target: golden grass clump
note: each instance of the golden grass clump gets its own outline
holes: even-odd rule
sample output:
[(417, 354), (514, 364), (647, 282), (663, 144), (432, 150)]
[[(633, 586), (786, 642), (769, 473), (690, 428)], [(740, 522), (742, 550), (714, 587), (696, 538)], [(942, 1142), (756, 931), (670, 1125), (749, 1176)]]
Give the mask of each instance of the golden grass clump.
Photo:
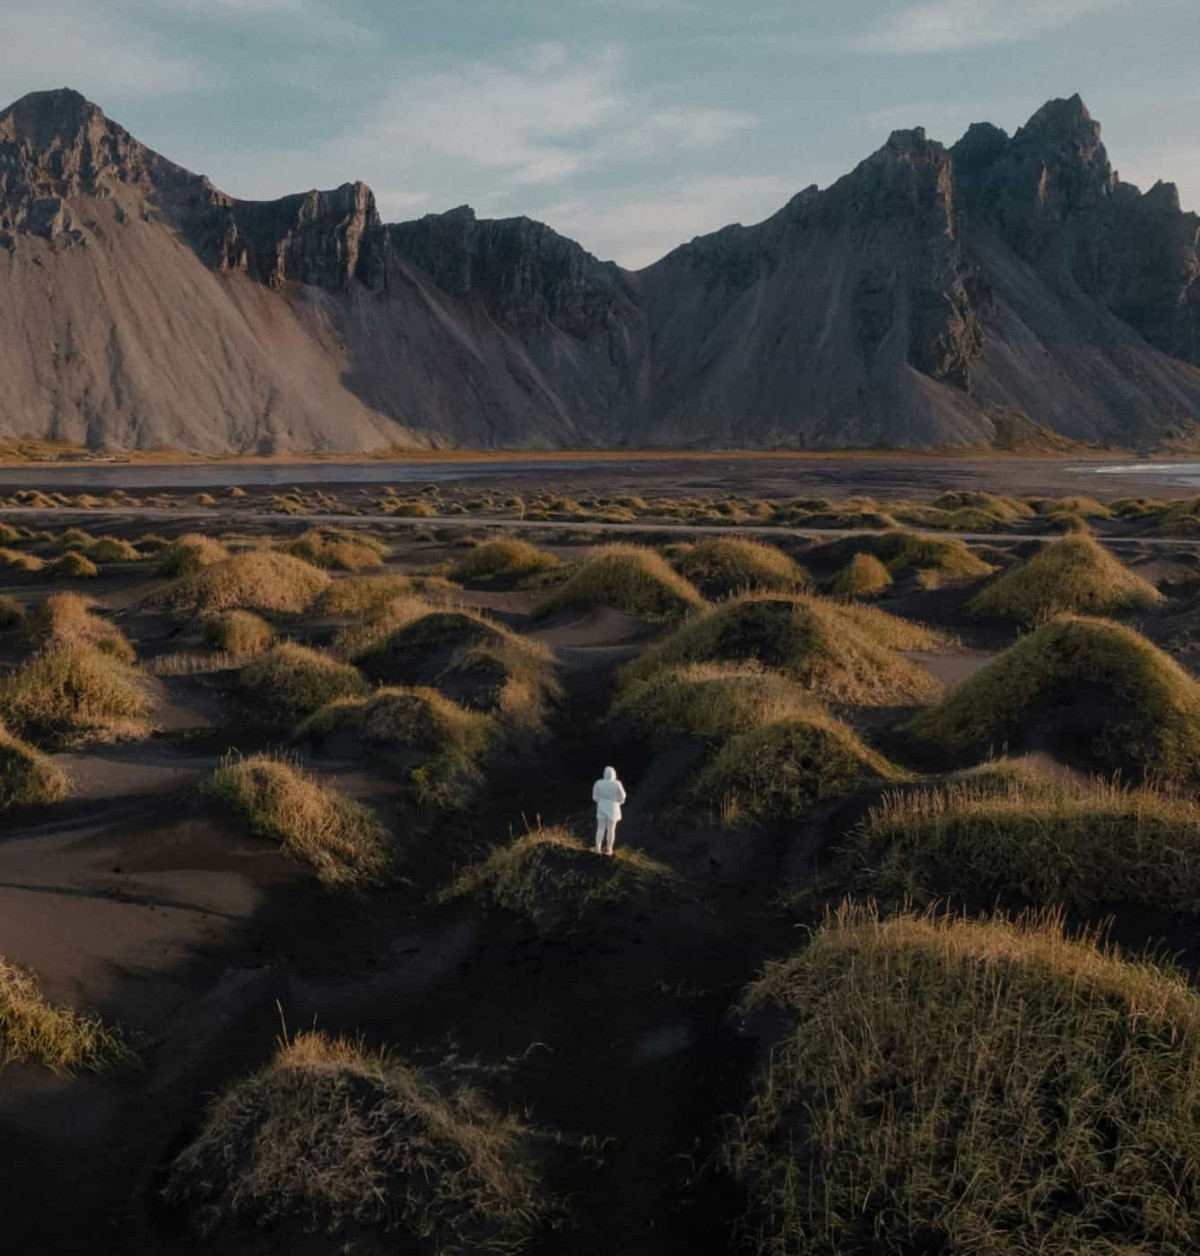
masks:
[(1061, 616), (1019, 639), (938, 705), (917, 715), (905, 728), (915, 737), (952, 752), (999, 750), (1054, 740), (1056, 752), (1079, 766), (1119, 772), (1165, 785), (1193, 785), (1200, 781), (1200, 685), (1169, 656), (1132, 629), (1107, 620)]
[(829, 585), (829, 592), (832, 597), (853, 599), (877, 597), (893, 585), (893, 577), (884, 564), (873, 554), (861, 552), (855, 554), (844, 568), (838, 572)]
[(649, 622), (677, 622), (704, 605), (703, 596), (653, 549), (627, 544), (613, 544), (594, 549), (573, 575), (538, 606), (536, 614), (543, 615), (570, 608), (611, 607)]
[(631, 900), (670, 899), (681, 894), (682, 881), (667, 865), (618, 843), (612, 857), (600, 856), (567, 828), (560, 826), (536, 829), (491, 852), (482, 862), (466, 868), (440, 896), (444, 900), (466, 898), (518, 913), (547, 933), (567, 928), (600, 912)]
[(85, 740), (145, 736), (149, 730), (150, 699), (132, 669), (119, 659), (85, 644), (62, 644), (43, 649), (13, 671), (0, 678), (0, 716), (19, 737), (62, 746)]
[(90, 542), (83, 550), (84, 555), (94, 563), (104, 563), (140, 560), (143, 556), (131, 542), (112, 536), (103, 536)]
[(468, 707), (499, 712), (532, 730), (541, 726), (552, 702), (561, 694), (552, 651), (541, 643), (518, 634), (480, 614), (464, 610), (431, 610), (410, 619), (411, 606), (394, 607), (399, 625), (355, 658), (370, 679), (389, 684), (434, 686)]
[(1013, 497), (982, 491), (956, 491), (944, 493), (933, 499), (930, 504), (934, 508), (950, 512), (969, 510), (983, 512), (1004, 524), (1009, 525), (1034, 517), (1035, 510), (1025, 502)]
[(851, 606), (804, 595), (796, 597), (748, 596), (726, 602), (678, 629), (673, 635), (647, 649), (623, 670), (623, 685), (643, 680), (660, 670), (700, 662), (753, 661), (788, 674), (816, 694), (833, 701), (867, 705), (892, 705), (933, 700), (940, 686), (927, 671), (895, 651), (940, 647), (944, 642), (938, 634), (873, 608)]
[(52, 803), (66, 797), (70, 789), (70, 781), (66, 772), (51, 758), (11, 734), (0, 723), (0, 809), (13, 805), (32, 805)]
[(335, 700), (365, 694), (368, 687), (365, 677), (354, 667), (323, 652), (291, 642), (282, 642), (269, 649), (244, 667), (240, 674), (240, 685), (263, 702), (274, 715), (290, 720), (306, 715)]
[(1069, 938), (1056, 915), (976, 919), (910, 912), (884, 919), (870, 908), (845, 904), (818, 928), (805, 948), (786, 960), (769, 964), (744, 997), (742, 1011), (771, 1010), (790, 1026), (765, 1066), (752, 1101), (726, 1143), (727, 1165), (748, 1189), (745, 1243), (764, 1256), (902, 1256), (917, 1252), (1077, 1256), (1081, 1253), (1182, 1253), (1194, 1250), (1200, 1226), (1200, 1122), (1200, 1001), (1182, 973), (1152, 963), (1128, 961), (1090, 936)]
[(312, 564), (288, 554), (257, 549), (211, 563), (177, 579), (153, 596), (153, 602), (180, 616), (201, 617), (235, 609), (271, 614), (300, 615), (306, 612), (330, 586), (330, 576)]
[(74, 550), (68, 550), (50, 564), (47, 569), (54, 579), (89, 579), (98, 576), (99, 571), (95, 564), (81, 552)]
[(867, 784), (899, 780), (902, 772), (862, 742), (849, 726), (818, 708), (803, 714), (735, 736), (722, 746), (689, 787), (689, 800), (707, 809), (724, 827), (795, 819), (815, 804), (836, 798)]
[(851, 836), (851, 854), (872, 894), (924, 900), (957, 893), (991, 904), (1001, 895), (1010, 903), (1065, 907), (1086, 913), (1131, 903), (1162, 911), (1200, 912), (1200, 809), (1194, 801), (1153, 790), (1124, 788), (1099, 780), (1085, 784), (1001, 773), (992, 768), (914, 792), (887, 794)]
[(159, 550), (157, 574), (164, 577), (173, 578), (189, 575), (205, 567), (229, 558), (228, 548), (215, 539), (199, 533), (188, 533), (170, 541)]
[(975, 615), (1009, 618), (1033, 624), (1063, 613), (1106, 615), (1158, 605), (1163, 599), (1155, 587), (1127, 568), (1101, 544), (1088, 534), (1070, 534), (1045, 544), (1032, 559), (1004, 573), (979, 592), (967, 605)]
[(405, 575), (382, 575), (378, 576), (352, 576), (334, 581), (322, 595), (316, 608), (320, 613), (328, 615), (374, 615), (381, 611), (388, 603), (412, 593), (413, 581)]
[(364, 608), (363, 617), (352, 622), (338, 631), (333, 641), (333, 651), (341, 657), (350, 660), (361, 658), (379, 647), (395, 632), (409, 623), (430, 613), (432, 609), (430, 604), (414, 594), (402, 593), (379, 604)]
[(246, 821), (254, 834), (278, 843), (284, 850), (312, 866), (323, 884), (336, 887), (383, 883), (394, 861), (392, 837), (370, 808), (335, 789), (324, 785), (298, 765), (264, 753), (245, 758), (229, 757), (206, 783), (206, 790)]
[(287, 545), (286, 552), (321, 568), (351, 572), (356, 572), (382, 567), (389, 552), (388, 547), (371, 536), (342, 529), (312, 529)]
[(99, 1019), (67, 1008), (55, 1007), (45, 999), (35, 975), (0, 957), (0, 1066), (12, 1063), (30, 1063), (46, 1067), (57, 1073), (98, 1072), (133, 1061), (134, 1055), (118, 1028), (107, 1025)]
[(707, 598), (718, 599), (747, 591), (800, 592), (810, 585), (809, 577), (801, 566), (776, 546), (737, 537), (717, 537), (700, 541), (686, 548), (673, 562), (675, 569)]
[(94, 613), (99, 604), (94, 600), (76, 593), (61, 593), (50, 596), (28, 616), (27, 627), (31, 637), (39, 646), (64, 645), (90, 646), (130, 664), (136, 656), (133, 646), (112, 622)]
[(366, 697), (341, 698), (327, 704), (300, 724), (293, 735), (298, 739), (311, 738), (319, 745), (327, 738), (346, 733), (401, 763), (420, 802), (441, 807), (463, 805), (484, 782), (482, 763), (494, 744), (496, 729), (493, 718), (462, 706), (430, 687), (382, 687)]
[(790, 677), (753, 663), (697, 663), (658, 672), (621, 692), (612, 710), (612, 719), (626, 721), (641, 736), (661, 745), (681, 735), (717, 740), (769, 724), (806, 715), (818, 706), (811, 694)]
[(485, 541), (473, 548), (451, 573), (452, 579), (459, 582), (517, 581), (560, 566), (556, 557), (527, 542), (514, 538), (497, 538)]
[(197, 1226), (205, 1236), (223, 1226), (255, 1228), (291, 1219), (307, 1232), (334, 1234), (343, 1226), (375, 1226), (398, 1234), (390, 1242), (399, 1250), (508, 1256), (521, 1250), (549, 1210), (528, 1155), (530, 1132), (513, 1117), (498, 1113), (477, 1089), (465, 1087), (446, 1093), (397, 1056), (311, 1030), (282, 1043), (270, 1064), (224, 1091), (211, 1105), (199, 1134), (172, 1164), (166, 1189), (167, 1199), (192, 1206)]
[(82, 551), (92, 544), (95, 538), (85, 531), (72, 527), (58, 534), (54, 539), (51, 547), (54, 552), (61, 553), (76, 551)]
[(43, 570), (45, 564), (43, 560), (36, 555), (25, 553), (7, 548), (0, 548), (0, 566), (11, 568), (29, 573), (35, 573)]
[(204, 642), (213, 649), (237, 657), (258, 654), (269, 648), (275, 640), (275, 630), (267, 621), (251, 612), (240, 610), (232, 610), (215, 615), (203, 621), (201, 628), (201, 635)]

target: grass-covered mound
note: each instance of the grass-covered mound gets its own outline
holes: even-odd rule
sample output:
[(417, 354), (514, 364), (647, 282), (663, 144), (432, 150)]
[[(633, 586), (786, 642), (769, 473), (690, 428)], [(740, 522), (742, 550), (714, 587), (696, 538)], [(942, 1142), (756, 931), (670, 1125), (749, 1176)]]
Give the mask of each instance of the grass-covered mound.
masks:
[(432, 612), (431, 604), (413, 593), (403, 593), (362, 609), (361, 613), (338, 631), (334, 639), (333, 648), (339, 657), (353, 661), (364, 657), (382, 645), (396, 630)]
[(877, 535), (848, 538), (826, 543), (813, 552), (814, 557), (823, 556), (826, 560), (851, 561), (856, 552), (871, 553), (882, 562), (894, 577), (913, 572), (922, 586), (932, 588), (947, 584), (976, 579), (991, 573), (994, 569), (959, 539), (940, 536), (933, 536), (900, 529)]
[(413, 585), (409, 577), (401, 575), (381, 575), (377, 576), (353, 576), (334, 581), (322, 595), (316, 607), (320, 613), (331, 615), (374, 615), (390, 602), (411, 593)]
[(470, 551), (452, 571), (452, 578), (460, 583), (473, 582), (517, 581), (559, 567), (559, 559), (527, 542), (513, 538), (498, 538), (483, 542)]
[(1085, 785), (992, 770), (914, 792), (889, 794), (869, 814), (850, 839), (852, 859), (867, 872), (867, 887), (874, 894), (923, 900), (956, 893), (990, 904), (1000, 895), (1011, 904), (1060, 905), (1086, 913), (1128, 904), (1166, 911), (1200, 912), (1200, 810), (1193, 801), (1152, 790), (1133, 790), (1098, 781)]
[(11, 734), (0, 723), (0, 809), (10, 805), (43, 804), (60, 800), (68, 794), (70, 786), (68, 775), (50, 758)]
[(880, 596), (893, 584), (893, 577), (886, 567), (875, 555), (867, 553), (856, 553), (845, 567), (834, 576), (829, 585), (829, 595), (839, 598), (867, 598)]
[(1063, 613), (1108, 615), (1157, 605), (1163, 596), (1149, 583), (1130, 570), (1089, 534), (1070, 534), (1046, 544), (1033, 558), (999, 576), (971, 600), (967, 607), (976, 615), (1007, 618), (1033, 624)]
[(393, 608), (399, 625), (354, 657), (369, 678), (390, 685), (433, 686), (464, 705), (486, 711), (497, 711), (530, 728), (540, 727), (552, 700), (560, 694), (553, 655), (547, 647), (479, 614), (464, 610), (432, 610), (424, 606), (421, 614), (409, 617), (413, 607), (406, 603)]
[(52, 1005), (46, 1000), (34, 975), (0, 957), (0, 1067), (10, 1063), (33, 1063), (58, 1072), (101, 1071), (132, 1060), (133, 1054), (118, 1028), (109, 1026), (97, 1018)]
[(143, 556), (133, 544), (120, 538), (106, 535), (92, 541), (82, 550), (84, 556), (94, 563), (128, 562), (141, 560)]
[(799, 817), (813, 805), (833, 799), (868, 784), (898, 780), (903, 774), (883, 757), (865, 745), (848, 726), (825, 711), (817, 710), (737, 735), (725, 743), (688, 788), (689, 801), (705, 808), (725, 826), (776, 822)]
[(374, 537), (341, 529), (312, 529), (287, 545), (287, 552), (314, 565), (325, 569), (357, 572), (381, 567), (389, 552), (388, 547)]
[(767, 967), (745, 997), (742, 1010), (770, 1009), (790, 1023), (758, 1082), (755, 1098), (727, 1143), (728, 1164), (749, 1190), (746, 1241), (766, 1256), (909, 1256), (913, 1253), (1035, 1253), (1058, 1256), (1086, 1253), (1182, 1253), (1194, 1250), (1200, 1227), (1200, 1121), (1200, 1001), (1182, 973), (1127, 960), (1087, 939), (1068, 939), (1055, 917), (1011, 921), (905, 914), (882, 920), (867, 909), (845, 906), (818, 929), (802, 952)]
[(332, 737), (346, 734), (398, 761), (406, 770), (420, 801), (441, 806), (463, 804), (483, 782), (482, 762), (494, 743), (495, 725), (490, 717), (459, 705), (436, 690), (425, 687), (387, 687), (376, 690), (368, 697), (338, 699), (321, 708), (296, 728), (295, 738), (310, 738), (319, 744)]
[(1106, 620), (1065, 616), (1049, 622), (1015, 642), (938, 705), (917, 715), (906, 727), (913, 736), (951, 752), (973, 752), (1047, 745), (1072, 764), (1175, 785), (1193, 785), (1200, 781), (1200, 685), (1171, 658), (1134, 630)]
[(808, 576), (801, 566), (776, 546), (737, 537), (718, 537), (700, 541), (687, 547), (673, 561), (674, 568), (707, 598), (716, 600), (746, 591), (799, 592), (810, 584)]
[(313, 867), (324, 884), (341, 887), (383, 882), (393, 863), (394, 851), (391, 836), (369, 807), (324, 784), (295, 764), (263, 753), (247, 758), (231, 758), (224, 762), (207, 782), (206, 790), (241, 817), (255, 834), (279, 844), (284, 849)]
[(0, 594), (0, 631), (10, 631), (24, 626), (27, 618), (25, 609), (22, 605), (9, 596)]
[(813, 697), (792, 678), (754, 663), (701, 663), (666, 669), (626, 688), (612, 708), (612, 718), (628, 723), (638, 735), (660, 745), (682, 735), (717, 740), (762, 726), (808, 714), (816, 706)]
[(201, 635), (204, 642), (215, 650), (237, 656), (257, 654), (269, 648), (275, 638), (274, 628), (259, 616), (247, 611), (234, 610), (221, 613), (204, 620), (201, 626)]
[(40, 646), (59, 645), (91, 646), (124, 662), (132, 662), (136, 657), (133, 647), (121, 631), (110, 621), (95, 613), (99, 604), (92, 599), (76, 593), (59, 593), (49, 597), (27, 617), (27, 628), (32, 640)]
[(69, 550), (49, 564), (47, 570), (54, 579), (89, 579), (98, 576), (99, 570), (93, 562), (78, 551)]
[(241, 686), (264, 704), (272, 714), (290, 721), (310, 713), (335, 700), (365, 694), (368, 687), (366, 680), (356, 668), (320, 651), (291, 642), (283, 642), (266, 651), (243, 668), (239, 678)]
[(672, 568), (662, 556), (652, 549), (628, 544), (613, 544), (595, 549), (566, 582), (556, 589), (537, 608), (538, 615), (547, 615), (562, 609), (610, 607), (649, 622), (676, 622), (702, 607), (704, 602), (699, 592)]
[(529, 1159), (529, 1132), (514, 1118), (495, 1111), (477, 1089), (463, 1087), (446, 1094), (396, 1055), (371, 1051), (362, 1044), (307, 1031), (282, 1044), (268, 1065), (230, 1088), (213, 1102), (197, 1137), (172, 1164), (166, 1190), (168, 1199), (191, 1206), (198, 1228), (206, 1235), (224, 1226), (257, 1227), (292, 1220), (306, 1232), (333, 1234), (340, 1230), (370, 1226), (395, 1232), (388, 1250), (443, 1253), (468, 1252), (507, 1256), (520, 1250), (548, 1210)]
[(639, 682), (661, 670), (693, 663), (753, 661), (788, 674), (813, 692), (836, 702), (883, 705), (929, 701), (940, 692), (936, 680), (925, 670), (895, 651), (938, 647), (943, 641), (937, 634), (872, 608), (852, 607), (813, 597), (751, 596), (729, 601), (694, 619), (665, 640), (648, 648), (623, 671), (624, 684)]
[(135, 672), (118, 658), (87, 645), (51, 645), (0, 679), (0, 717), (16, 735), (42, 743), (65, 745), (86, 740), (144, 736), (149, 730), (150, 701)]
[(671, 869), (641, 852), (617, 844), (612, 858), (600, 855), (564, 827), (539, 828), (493, 851), (485, 860), (464, 870), (443, 894), (442, 899), (466, 898), (518, 913), (544, 931), (554, 931), (591, 918), (598, 912), (632, 900), (668, 899), (679, 895), (682, 883)]
[(43, 570), (45, 564), (43, 560), (36, 555), (24, 553), (7, 548), (0, 548), (0, 566), (11, 568), (29, 573), (35, 573)]
[(203, 567), (225, 560), (229, 555), (227, 548), (220, 542), (203, 534), (189, 533), (170, 541), (159, 550), (157, 571), (160, 576), (174, 578), (191, 574)]
[(155, 603), (182, 617), (203, 617), (234, 609), (265, 613), (299, 615), (305, 613), (330, 586), (330, 577), (323, 571), (302, 559), (278, 552), (260, 550), (243, 553), (208, 564), (172, 582), (154, 596)]
[(969, 510), (982, 512), (1008, 526), (1033, 517), (1036, 512), (1025, 502), (1013, 497), (982, 491), (954, 491), (944, 493), (933, 499), (930, 504), (934, 508), (950, 512)]

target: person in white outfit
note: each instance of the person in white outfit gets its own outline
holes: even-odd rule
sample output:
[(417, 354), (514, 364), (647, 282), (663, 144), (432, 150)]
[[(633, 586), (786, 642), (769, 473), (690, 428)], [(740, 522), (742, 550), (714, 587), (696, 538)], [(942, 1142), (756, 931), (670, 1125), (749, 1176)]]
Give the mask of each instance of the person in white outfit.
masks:
[(621, 807), (627, 797), (625, 789), (617, 777), (615, 769), (611, 766), (604, 769), (603, 777), (594, 783), (592, 796), (597, 808), (597, 825), (595, 851), (609, 856), (613, 854), (616, 827), (622, 816)]

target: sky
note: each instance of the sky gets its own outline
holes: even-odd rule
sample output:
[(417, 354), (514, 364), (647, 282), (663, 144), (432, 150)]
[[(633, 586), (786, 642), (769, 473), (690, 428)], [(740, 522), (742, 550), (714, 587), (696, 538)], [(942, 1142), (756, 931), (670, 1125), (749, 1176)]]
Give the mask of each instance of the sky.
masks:
[(880, 146), (894, 128), (919, 126), (949, 145), (974, 121), (988, 120), (1012, 132), (1048, 99), (1078, 92), (1101, 124), (1109, 155), (1122, 178), (1146, 188), (1160, 177), (1178, 184), (1185, 208), (1200, 209), (1200, 0), (0, 0), (0, 104), (46, 87), (74, 86), (148, 145), (240, 198), (266, 198), (361, 178), (373, 188), (384, 218), (393, 222), (470, 203), (481, 216), (529, 215), (578, 240), (596, 255), (636, 268), (691, 238), (733, 222), (759, 222), (810, 183), (826, 186)]

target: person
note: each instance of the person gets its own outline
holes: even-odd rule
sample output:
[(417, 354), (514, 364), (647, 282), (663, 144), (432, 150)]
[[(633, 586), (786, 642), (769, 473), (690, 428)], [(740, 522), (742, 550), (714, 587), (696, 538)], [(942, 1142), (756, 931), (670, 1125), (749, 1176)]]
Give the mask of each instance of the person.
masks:
[(596, 853), (612, 856), (615, 839), (616, 826), (622, 817), (621, 805), (626, 801), (627, 795), (612, 766), (604, 768), (603, 778), (594, 783), (592, 796), (597, 808), (597, 826), (595, 846)]

